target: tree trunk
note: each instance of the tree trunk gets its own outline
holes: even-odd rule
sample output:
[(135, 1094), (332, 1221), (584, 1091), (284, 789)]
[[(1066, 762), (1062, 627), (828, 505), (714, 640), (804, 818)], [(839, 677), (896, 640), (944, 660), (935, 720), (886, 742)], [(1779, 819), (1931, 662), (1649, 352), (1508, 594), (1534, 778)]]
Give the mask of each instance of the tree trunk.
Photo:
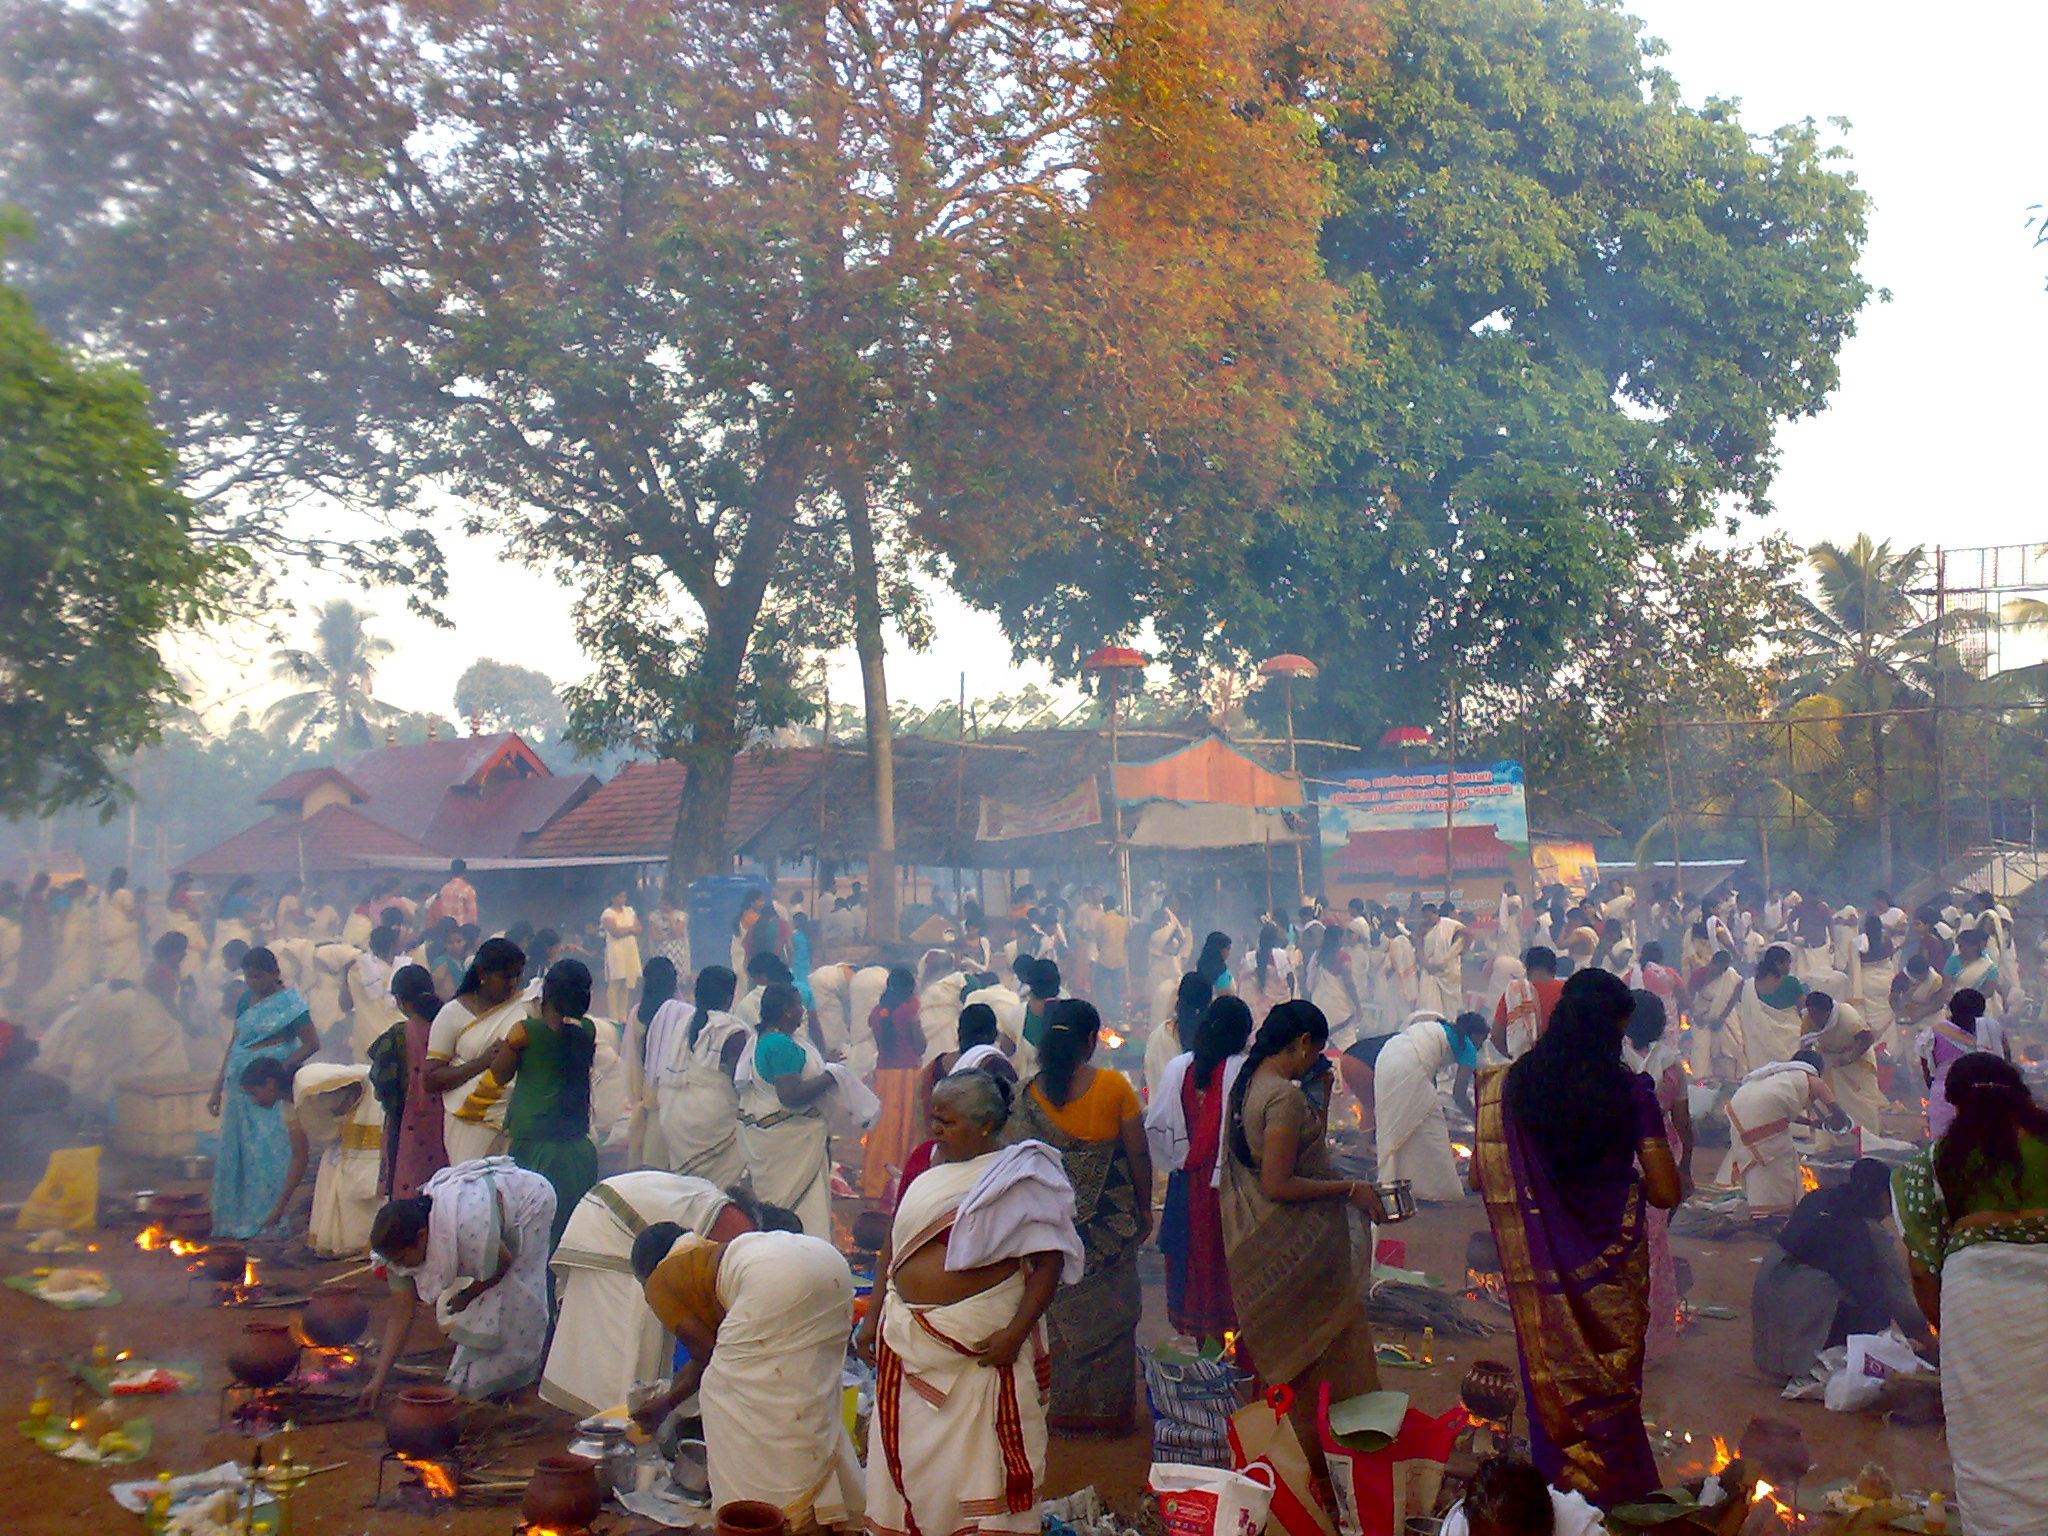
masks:
[(725, 835), (737, 742), (729, 717), (722, 733), (707, 727), (681, 756), (685, 767), (684, 790), (670, 842), (664, 889), (665, 899), (673, 906), (686, 909), (688, 884), (700, 876), (723, 873), (728, 863)]
[(1877, 806), (1879, 840), (1880, 880), (1887, 892), (1892, 889), (1894, 878), (1893, 824), (1886, 780), (1886, 764), (1882, 720), (1874, 718), (1868, 722), (1873, 763), (1873, 783)]
[(889, 942), (899, 938), (893, 759), (893, 728), (886, 682), (883, 618), (875, 537), (866, 484), (856, 470), (846, 469), (838, 475), (838, 496), (846, 513), (851, 557), (856, 647), (861, 669), (875, 821), (875, 839), (868, 865), (868, 937), (875, 942)]

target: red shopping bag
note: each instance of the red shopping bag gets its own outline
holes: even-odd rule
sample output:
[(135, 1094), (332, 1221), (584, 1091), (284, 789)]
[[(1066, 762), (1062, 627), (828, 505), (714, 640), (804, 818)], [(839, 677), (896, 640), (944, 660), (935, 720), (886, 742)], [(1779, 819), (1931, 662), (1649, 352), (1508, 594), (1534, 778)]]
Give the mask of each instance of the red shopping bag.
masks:
[(1233, 1415), (1228, 1431), (1234, 1466), (1241, 1473), (1259, 1464), (1271, 1471), (1274, 1489), (1267, 1530), (1282, 1536), (1338, 1536), (1336, 1528), (1315, 1496), (1305, 1454), (1288, 1414), (1295, 1398), (1291, 1389), (1281, 1384)]
[(1399, 1424), (1391, 1436), (1384, 1428), (1345, 1433), (1332, 1424), (1333, 1403), (1329, 1386), (1320, 1387), (1317, 1421), (1336, 1497), (1339, 1536), (1402, 1536), (1411, 1517), (1433, 1515), (1456, 1436), (1469, 1420), (1462, 1406), (1435, 1418), (1405, 1404), (1405, 1394), (1376, 1393), (1335, 1405), (1339, 1411), (1371, 1402), (1389, 1411), (1366, 1417)]

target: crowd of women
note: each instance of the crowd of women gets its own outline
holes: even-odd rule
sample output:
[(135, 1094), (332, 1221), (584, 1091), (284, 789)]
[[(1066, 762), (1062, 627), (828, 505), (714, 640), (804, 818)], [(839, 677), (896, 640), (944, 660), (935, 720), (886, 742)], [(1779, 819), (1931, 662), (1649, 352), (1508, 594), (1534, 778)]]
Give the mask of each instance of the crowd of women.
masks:
[[(1505, 892), (1482, 921), (1453, 903), (1308, 908), (1262, 919), (1247, 953), (1220, 931), (1198, 941), (1171, 898), (1132, 923), (1095, 891), (1018, 901), (1001, 947), (981, 911), (933, 918), (914, 965), (840, 960), (795, 902), (749, 899), (719, 960), (695, 969), (621, 891), (598, 918), (584, 956), (528, 924), (484, 937), (462, 870), (407, 910), (375, 893), (343, 922), (349, 955), (325, 1001), (320, 947), (291, 930), (329, 922), (319, 906), (217, 902), (196, 979), (185, 925), (158, 936), (135, 987), (181, 1010), (188, 1043), (219, 1000), (217, 1230), (240, 1238), (281, 1235), (317, 1147), (311, 1238), (324, 1252), (376, 1247), (395, 1279), (383, 1359), (395, 1358), (422, 1302), (457, 1343), (450, 1381), (475, 1396), (528, 1387), (579, 1413), (614, 1404), (683, 1341), (691, 1363), (646, 1411), (702, 1404), (719, 1496), (760, 1496), (824, 1525), (865, 1515), (873, 1530), (1033, 1529), (1048, 1433), (1126, 1433), (1137, 1421), (1138, 1254), (1158, 1225), (1172, 1327), (1199, 1340), (1235, 1336), (1240, 1362), (1291, 1394), (1303, 1445), (1318, 1470), (1315, 1405), (1378, 1385), (1366, 1297), (1380, 1193), (1340, 1171), (1330, 1125), (1346, 1092), (1375, 1142), (1376, 1174), (1434, 1202), (1481, 1196), (1513, 1312), (1536, 1467), (1552, 1485), (1610, 1508), (1661, 1482), (1641, 1415), (1644, 1368), (1672, 1348), (1677, 1305), (1665, 1220), (1693, 1187), (1689, 1083), (1721, 1082), (1732, 1143), (1722, 1180), (1743, 1185), (1756, 1216), (1787, 1217), (1800, 1198), (1794, 1122), (1811, 1114), (1874, 1136), (1888, 1102), (1928, 1091), (1928, 1147), (1898, 1172), (1897, 1209), (1923, 1310), (1943, 1325), (1942, 1370), (1966, 1530), (2040, 1529), (2048, 1520), (2048, 1477), (2018, 1404), (2048, 1392), (2048, 1355), (2000, 1326), (2032, 1297), (2048, 1223), (2048, 1124), (2012, 1063), (2006, 1028), (2028, 1013), (2027, 959), (2003, 907), (1978, 897), (1903, 911), (1881, 894), (1868, 916), (1783, 891), (1755, 900), (1604, 887), (1579, 900)], [(876, 1428), (865, 1473), (852, 1459), (834, 1404), (853, 1302), (834, 1199), (891, 1213), (879, 1291), (855, 1344), (877, 1366)], [(1140, 1083), (1103, 1059), (1134, 1014), (1149, 1027)], [(71, 1070), (94, 1056), (59, 1019), (44, 1041)], [(1446, 1103), (1474, 1123), (1468, 1170), (1452, 1157)], [(52, 985), (15, 951), (13, 986)]]

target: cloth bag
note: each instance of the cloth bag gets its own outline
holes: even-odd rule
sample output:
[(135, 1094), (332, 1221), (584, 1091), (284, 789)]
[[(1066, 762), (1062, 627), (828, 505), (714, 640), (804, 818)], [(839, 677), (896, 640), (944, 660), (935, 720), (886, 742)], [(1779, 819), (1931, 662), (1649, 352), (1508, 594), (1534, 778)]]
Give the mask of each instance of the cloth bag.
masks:
[(51, 1153), (44, 1174), (19, 1212), (15, 1225), (19, 1231), (87, 1231), (97, 1225), (101, 1147), (62, 1148)]
[(1410, 1406), (1407, 1393), (1379, 1392), (1333, 1402), (1328, 1384), (1319, 1388), (1317, 1420), (1337, 1502), (1339, 1536), (1402, 1536), (1411, 1517), (1434, 1515), (1455, 1438), (1469, 1418), (1462, 1406), (1434, 1418)]
[(1270, 1465), (1258, 1462), (1244, 1472), (1175, 1463), (1154, 1463), (1147, 1481), (1158, 1502), (1160, 1518), (1168, 1536), (1259, 1536), (1265, 1528), (1274, 1496), (1275, 1479)]
[(1270, 1468), (1274, 1478), (1274, 1491), (1268, 1527), (1279, 1536), (1338, 1536), (1337, 1530), (1315, 1495), (1305, 1453), (1288, 1415), (1295, 1399), (1291, 1388), (1281, 1384), (1231, 1417), (1229, 1428), (1229, 1441), (1235, 1470), (1242, 1472), (1259, 1463)]
[(1233, 1465), (1230, 1431), (1231, 1418), (1240, 1406), (1243, 1375), (1229, 1362), (1170, 1344), (1147, 1351), (1142, 1359), (1147, 1395), (1153, 1421), (1153, 1462), (1227, 1468)]

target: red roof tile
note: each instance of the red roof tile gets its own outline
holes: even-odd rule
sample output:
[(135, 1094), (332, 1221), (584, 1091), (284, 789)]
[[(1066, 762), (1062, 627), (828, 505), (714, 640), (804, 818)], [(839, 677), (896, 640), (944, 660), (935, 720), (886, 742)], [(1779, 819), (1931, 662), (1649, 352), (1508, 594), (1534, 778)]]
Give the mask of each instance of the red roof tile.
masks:
[(489, 735), (382, 748), (366, 753), (348, 765), (347, 774), (367, 795), (367, 809), (376, 819), (414, 839), (424, 839), (452, 789), (487, 790), (497, 783), (552, 776), (544, 763), (516, 733)]
[[(536, 857), (666, 856), (681, 806), (686, 768), (672, 759), (628, 764), (614, 779), (544, 828), (522, 851)], [(727, 848), (741, 847), (816, 777), (831, 754), (823, 747), (800, 747), (746, 752), (735, 761), (726, 832)]]
[(600, 786), (594, 775), (586, 774), (513, 779), (492, 784), (480, 794), (461, 787), (447, 792), (421, 840), (433, 851), (470, 858), (510, 857), (526, 851), (523, 844), (566, 810), (579, 804)]
[(348, 791), (355, 802), (360, 803), (368, 798), (362, 787), (340, 770), (329, 765), (295, 771), (257, 797), (257, 804), (301, 804), (314, 788), (325, 783), (336, 783)]
[(188, 873), (205, 876), (218, 876), (314, 873), (391, 867), (387, 860), (433, 857), (433, 851), (349, 806), (334, 804), (305, 819), (285, 814), (275, 815), (231, 837), (181, 866)]

